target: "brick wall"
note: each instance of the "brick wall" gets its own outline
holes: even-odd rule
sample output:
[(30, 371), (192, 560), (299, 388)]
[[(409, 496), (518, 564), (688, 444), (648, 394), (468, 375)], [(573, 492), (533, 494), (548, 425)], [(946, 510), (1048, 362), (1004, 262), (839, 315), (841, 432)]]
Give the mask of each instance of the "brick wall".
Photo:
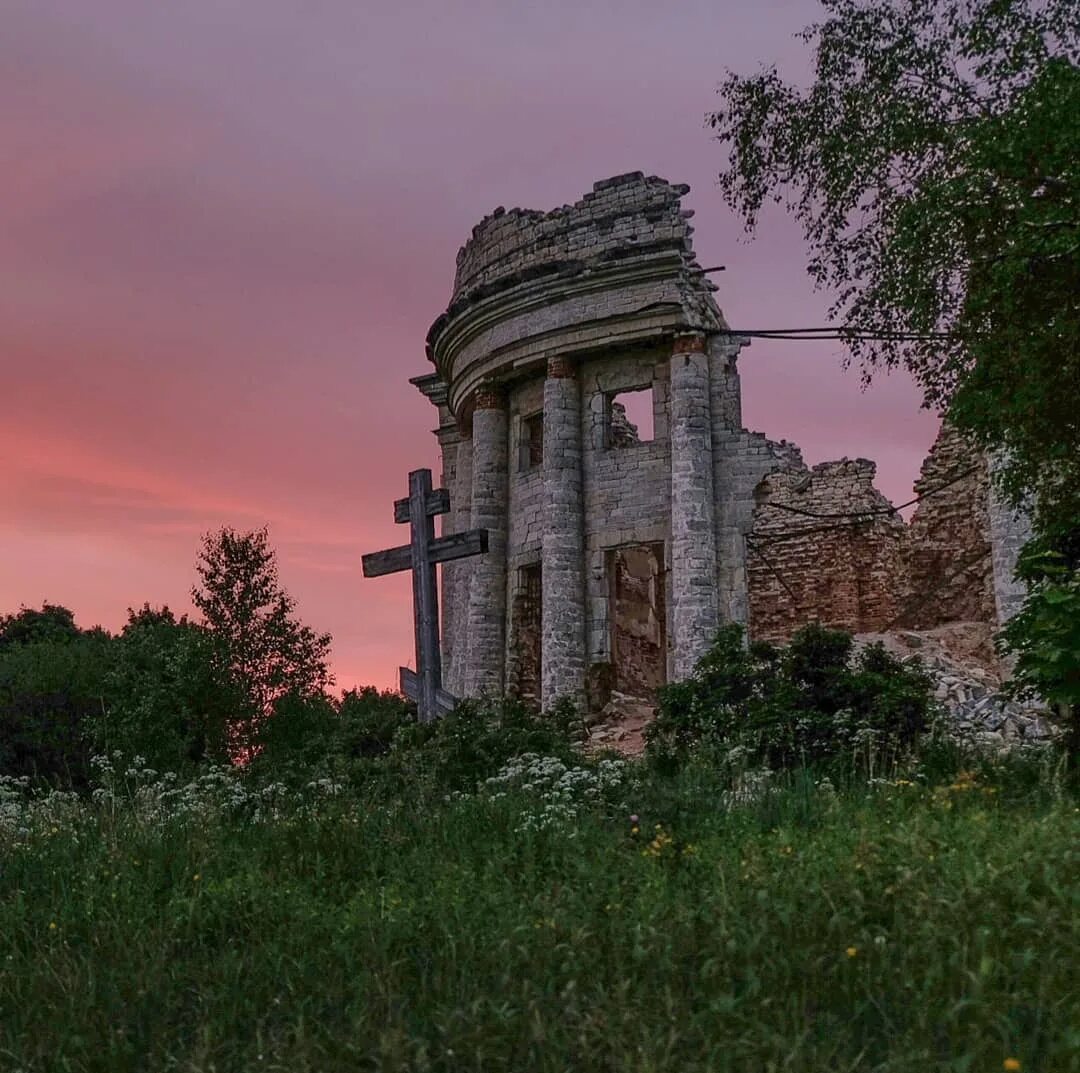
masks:
[[(873, 483), (877, 465), (868, 459), (842, 460), (806, 468), (793, 445), (772, 445), (779, 469), (758, 484), (747, 562), (751, 633), (756, 639), (783, 640), (799, 626), (811, 621), (864, 632), (882, 629), (898, 612), (899, 592), (894, 580), (901, 574), (905, 526)], [(858, 519), (852, 513), (867, 515)]]
[(895, 628), (927, 629), (957, 621), (996, 623), (991, 547), (987, 466), (981, 455), (949, 427), (944, 425), (913, 488), (922, 497), (908, 525), (874, 486), (875, 463), (865, 459), (830, 462), (807, 468), (794, 444), (769, 444), (775, 469), (757, 485), (747, 560), (750, 634), (757, 639), (781, 640), (809, 621), (865, 633)]
[(906, 592), (899, 625), (924, 629), (956, 621), (996, 621), (988, 512), (988, 472), (984, 459), (953, 429), (944, 425), (923, 466), (914, 487), (916, 494), (926, 496), (918, 505), (910, 523), (906, 551)]

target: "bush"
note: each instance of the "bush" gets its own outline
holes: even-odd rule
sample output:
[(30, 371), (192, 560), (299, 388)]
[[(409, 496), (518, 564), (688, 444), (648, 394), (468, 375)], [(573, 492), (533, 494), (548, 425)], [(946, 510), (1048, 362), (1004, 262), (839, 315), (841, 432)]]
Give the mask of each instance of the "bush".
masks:
[(647, 733), (648, 754), (654, 765), (671, 770), (681, 767), (693, 750), (738, 748), (745, 764), (787, 769), (805, 765), (835, 765), (841, 761), (868, 775), (912, 746), (928, 726), (929, 680), (919, 667), (903, 664), (876, 644), (854, 655), (851, 635), (814, 625), (799, 630), (784, 650), (763, 643), (745, 647), (741, 625), (725, 626), (690, 678), (660, 689), (657, 717)]
[(258, 723), (254, 739), (255, 753), (248, 770), (253, 777), (293, 782), (309, 780), (314, 774), (361, 778), (366, 770), (365, 761), (372, 761), (389, 753), (396, 733), (415, 722), (415, 710), (398, 694), (366, 687), (346, 692), (339, 703), (326, 696), (307, 697), (288, 695), (276, 702), (272, 715)]
[(1080, 764), (1080, 527), (1059, 539), (1057, 548), (1048, 540), (1034, 540), (1023, 549), (1016, 574), (1028, 585), (1028, 593), (1022, 608), (1005, 626), (999, 639), (1002, 651), (1016, 658), (1011, 689), (1018, 696), (1038, 696), (1054, 704), (1065, 718), (1066, 744), (1074, 765)]
[(511, 760), (525, 754), (538, 754), (571, 764), (581, 759), (577, 744), (585, 734), (581, 717), (571, 703), (561, 703), (543, 715), (537, 714), (517, 701), (504, 699), (496, 701), (463, 701), (453, 712), (428, 724), (410, 723), (394, 735), (392, 753), (393, 766), (403, 775), (437, 793), (472, 792), (484, 781), (495, 776)]
[(56, 786), (81, 787), (87, 785), (89, 757), (93, 750), (93, 725), (105, 707), (106, 683), (114, 657), (113, 641), (100, 630), (77, 635), (35, 639), (0, 650), (0, 774), (38, 779)]

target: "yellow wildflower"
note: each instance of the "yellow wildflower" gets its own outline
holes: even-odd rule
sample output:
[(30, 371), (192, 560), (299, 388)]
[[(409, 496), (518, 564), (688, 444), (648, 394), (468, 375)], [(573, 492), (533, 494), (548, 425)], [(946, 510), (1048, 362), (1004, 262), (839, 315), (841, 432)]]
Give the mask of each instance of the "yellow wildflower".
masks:
[(56, 931), (58, 926), (54, 920), (48, 926), (50, 931)]
[(850, 946), (846, 948), (846, 954), (849, 959), (856, 957), (858, 952), (858, 948), (854, 946)]
[(1003, 1069), (1009, 1073), (1016, 1073), (1022, 1069), (1022, 1065), (1019, 1059), (1012, 1057), (1007, 1057), (1003, 1063)]

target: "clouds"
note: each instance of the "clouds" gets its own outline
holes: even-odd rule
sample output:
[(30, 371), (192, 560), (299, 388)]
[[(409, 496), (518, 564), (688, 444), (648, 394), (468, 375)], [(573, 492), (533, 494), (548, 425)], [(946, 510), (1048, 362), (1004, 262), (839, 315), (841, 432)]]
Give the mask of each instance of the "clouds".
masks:
[[(391, 684), (412, 650), (407, 581), (360, 579), (359, 553), (399, 542), (390, 509), (409, 468), (436, 464), (430, 406), (406, 381), (426, 370), (423, 336), (449, 296), (456, 251), (478, 219), (499, 204), (549, 208), (581, 197), (595, 179), (638, 168), (690, 183), (701, 262), (728, 265), (719, 298), (735, 326), (822, 323), (826, 301), (809, 291), (798, 233), (782, 216), (767, 217), (760, 242), (747, 246), (714, 187), (720, 152), (702, 122), (724, 68), (775, 58), (793, 70), (806, 62), (792, 34), (816, 15), (810, 0), (747, 8), (696, 0), (665, 6), (638, 0), (569, 0), (540, 5), (507, 0), (193, 0), (151, 5), (141, 0), (8, 0), (0, 46), (0, 141), (5, 157), (0, 184), (0, 609), (44, 598), (70, 603), (80, 617), (118, 627), (127, 605), (150, 600), (185, 607), (199, 533), (225, 524), (247, 529), (269, 522), (285, 582), (313, 627), (333, 631), (339, 677)], [(911, 387), (897, 379), (863, 396), (830, 352), (787, 349), (758, 341), (742, 358), (747, 424), (802, 441), (809, 461), (843, 454), (879, 457), (886, 490), (903, 495), (934, 432)]]

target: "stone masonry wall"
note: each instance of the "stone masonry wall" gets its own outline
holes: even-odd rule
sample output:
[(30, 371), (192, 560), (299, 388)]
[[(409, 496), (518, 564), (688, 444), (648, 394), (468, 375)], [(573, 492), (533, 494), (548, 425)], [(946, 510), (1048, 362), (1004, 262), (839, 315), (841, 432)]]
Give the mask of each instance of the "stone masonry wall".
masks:
[[(750, 630), (755, 639), (784, 640), (799, 626), (812, 621), (862, 632), (885, 629), (899, 610), (899, 594), (894, 580), (901, 575), (904, 524), (873, 483), (877, 465), (868, 459), (830, 461), (808, 469), (790, 444), (773, 446), (779, 469), (765, 478), (757, 488), (757, 503), (747, 565), (750, 595)], [(854, 511), (866, 517), (855, 519), (850, 516)]]
[[(610, 549), (641, 544), (667, 544), (670, 539), (671, 515), (671, 459), (668, 423), (669, 365), (664, 354), (644, 352), (620, 356), (616, 361), (597, 359), (584, 362), (579, 372), (582, 394), (582, 457), (586, 575), (586, 648), (589, 664), (611, 663)], [(654, 440), (614, 446), (609, 441), (610, 411), (607, 400), (616, 393), (651, 385), (654, 405)]]
[(911, 518), (906, 541), (906, 590), (899, 625), (916, 629), (929, 629), (949, 622), (964, 621), (994, 622), (996, 617), (990, 550), (988, 471), (984, 459), (952, 428), (944, 425), (922, 466), (919, 479), (914, 484), (915, 493), (923, 497)]
[(806, 467), (795, 445), (769, 443), (774, 469), (757, 487), (748, 559), (750, 633), (758, 639), (783, 640), (809, 621), (865, 633), (901, 628), (927, 630), (955, 622), (998, 623), (992, 544), (991, 500), (987, 467), (981, 455), (951, 428), (943, 425), (913, 488), (921, 499), (908, 525), (874, 486), (875, 464), (862, 458)]

